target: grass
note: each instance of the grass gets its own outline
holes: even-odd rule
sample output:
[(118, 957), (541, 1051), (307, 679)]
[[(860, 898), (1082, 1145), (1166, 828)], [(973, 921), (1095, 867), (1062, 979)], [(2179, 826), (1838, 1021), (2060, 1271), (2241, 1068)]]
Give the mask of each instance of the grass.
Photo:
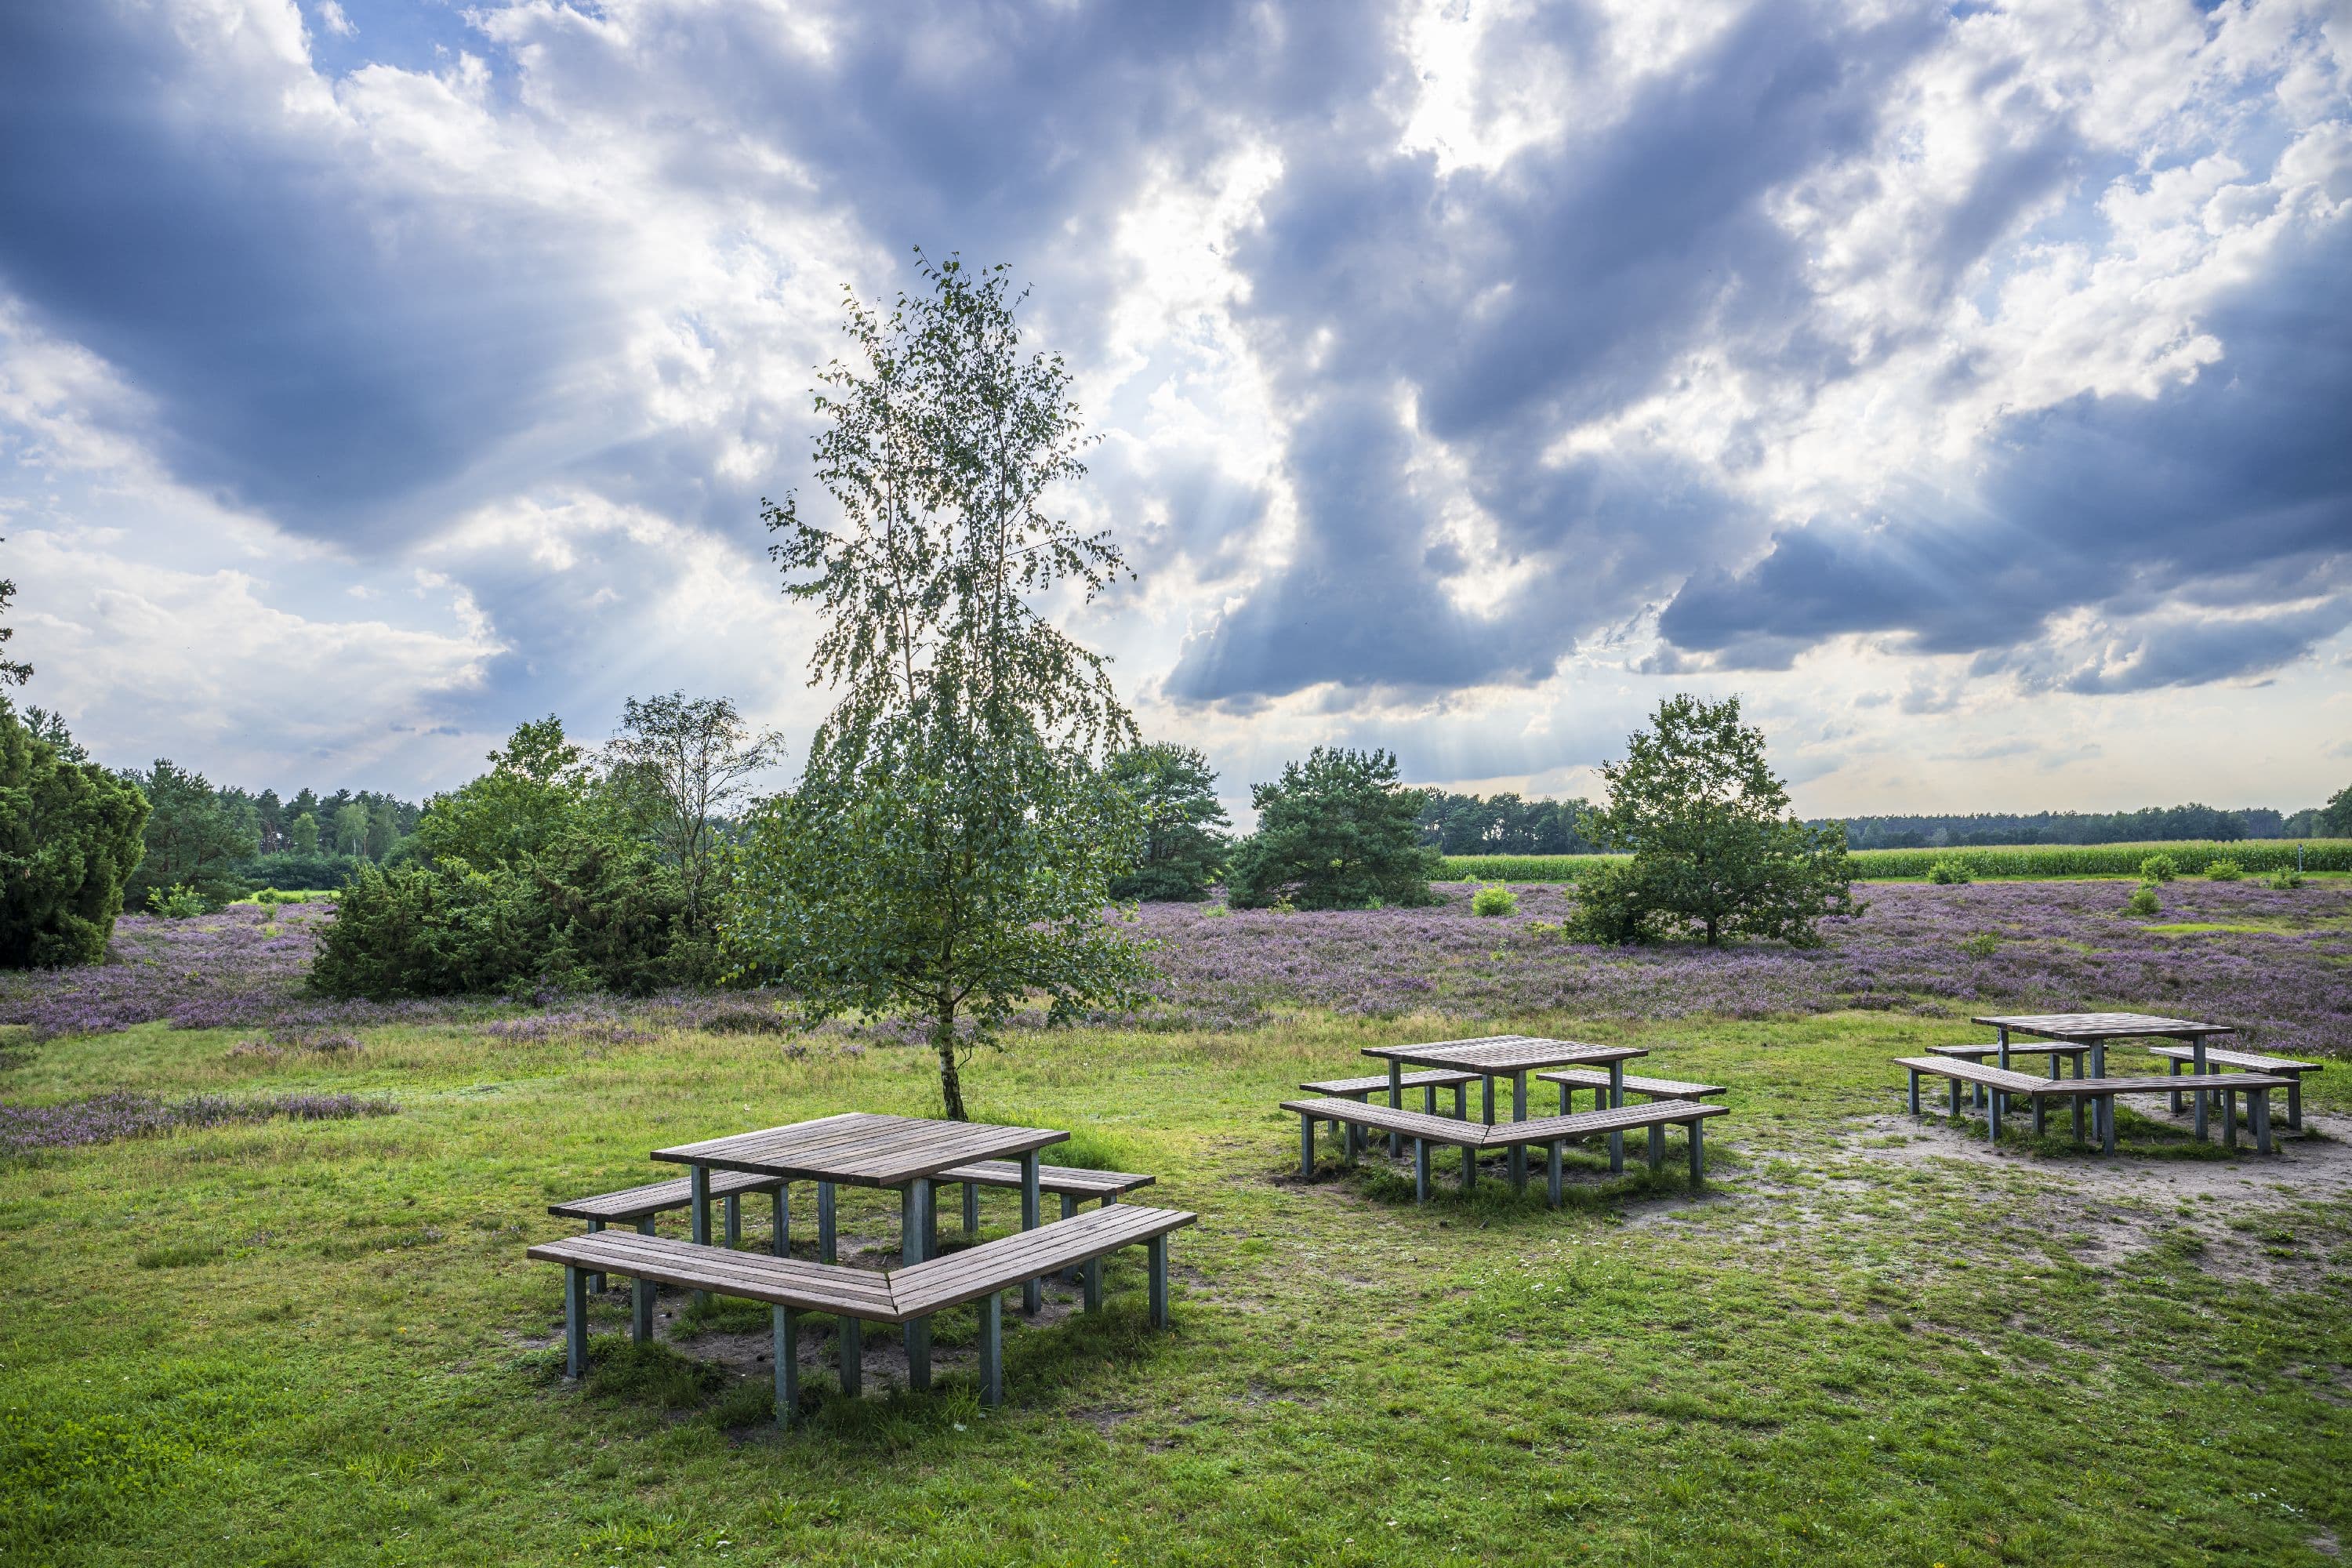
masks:
[[(1146, 1197), (1202, 1214), (1173, 1244), (1175, 1331), (1147, 1330), (1139, 1257), (1115, 1260), (1104, 1314), (1008, 1332), (1006, 1407), (983, 1414), (971, 1394), (972, 1311), (940, 1320), (940, 1388), (844, 1401), (817, 1370), (803, 1429), (778, 1436), (761, 1367), (764, 1313), (663, 1294), (665, 1343), (628, 1346), (623, 1293), (598, 1300), (593, 1374), (576, 1389), (560, 1380), (560, 1273), (522, 1258), (551, 1199), (646, 1180), (657, 1144), (854, 1108), (925, 1112), (935, 1089), (921, 1049), (675, 1030), (617, 1044), (491, 1038), (457, 1021), (369, 1027), (364, 1050), (254, 1068), (225, 1031), (137, 1029), (46, 1042), (0, 1077), (10, 1099), (292, 1089), (394, 1095), (400, 1115), (347, 1121), (244, 1123), (42, 1154), (0, 1167), (0, 1562), (36, 1563), (957, 1563), (1520, 1562), (1885, 1564), (2315, 1563), (2352, 1528), (2352, 1215), (2293, 1191), (2298, 1161), (2282, 1162), (2275, 1202), (2232, 1207), (2069, 1196), (2067, 1174), (2099, 1163), (2055, 1139), (1977, 1159), (1932, 1122), (1905, 1119), (1892, 1056), (1976, 1035), (1965, 1023), (1876, 1012), (1615, 1028), (1546, 1015), (1480, 1025), (1647, 1043), (1653, 1070), (1729, 1086), (1706, 1194), (1633, 1163), (1622, 1183), (1584, 1157), (1562, 1214), (1488, 1178), (1416, 1209), (1405, 1177), (1379, 1159), (1297, 1181), (1297, 1124), (1274, 1108), (1302, 1079), (1350, 1069), (1362, 1045), (1465, 1032), (1439, 1018), (1370, 1021), (1304, 1012), (1251, 1033), (1086, 1033), (1027, 1040), (972, 1065), (976, 1115), (1080, 1129), (1082, 1160), (1161, 1173)], [(2126, 1158), (2231, 1159), (2126, 1110)], [(888, 1246), (896, 1200), (847, 1194), (845, 1235)], [(2311, 1110), (2342, 1111), (2352, 1073), (2315, 1079)], [(2147, 1245), (2116, 1258), (2094, 1244), (2123, 1226)]]
[[(2247, 877), (2298, 867), (2309, 873), (2352, 873), (2352, 839), (2281, 840), (2155, 842), (2084, 846), (2054, 845), (1932, 848), (1879, 848), (1850, 851), (1848, 859), (1855, 878), (1872, 880), (1924, 880), (1938, 859), (1961, 862), (1977, 878), (2048, 879), (2082, 877), (2137, 879), (2142, 861), (2155, 854), (2170, 855), (2182, 876), (2200, 876), (2211, 861), (2233, 860)], [(1569, 883), (1601, 862), (1619, 857), (1598, 855), (1447, 857), (1444, 861), (1445, 877), (1466, 880)]]

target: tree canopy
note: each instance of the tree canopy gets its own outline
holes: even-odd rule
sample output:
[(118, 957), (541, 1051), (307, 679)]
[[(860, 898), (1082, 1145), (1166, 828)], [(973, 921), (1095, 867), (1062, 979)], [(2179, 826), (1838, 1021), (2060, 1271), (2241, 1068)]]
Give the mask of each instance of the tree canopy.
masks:
[(1298, 908), (1322, 910), (1362, 908), (1376, 904), (1418, 905), (1438, 901), (1427, 884), (1442, 869), (1436, 851), (1421, 844), (1417, 821), (1423, 800), (1421, 792), (1399, 787), (1396, 759), (1391, 752), (1316, 748), (1306, 761), (1287, 763), (1278, 781), (1252, 785), (1258, 826), (1233, 853), (1227, 881), (1228, 899), (1237, 908), (1261, 908), (1285, 900)]
[(1109, 779), (1133, 800), (1141, 819), (1141, 837), (1133, 865), (1109, 885), (1115, 899), (1153, 901), (1197, 901), (1206, 899), (1230, 848), (1230, 818), (1213, 792), (1217, 775), (1199, 750), (1161, 742), (1122, 749), (1110, 756)]
[(124, 886), (139, 865), (149, 809), (146, 798), (129, 781), (61, 750), (51, 739), (24, 722), (5, 698), (0, 698), (0, 968), (56, 967), (100, 962), (123, 904)]
[(1089, 1005), (1131, 1004), (1148, 973), (1140, 947), (1104, 917), (1110, 879), (1127, 868), (1137, 836), (1134, 806), (1102, 770), (1102, 756), (1134, 734), (1102, 658), (1064, 635), (1031, 601), (1058, 590), (1089, 601), (1123, 569), (1117, 547), (1049, 512), (1049, 492), (1083, 476), (1083, 434), (1061, 359), (1024, 351), (1006, 272), (918, 258), (928, 290), (877, 312), (847, 296), (845, 327), (861, 362), (822, 371), (814, 473), (833, 505), (804, 510), (795, 495), (764, 510), (789, 594), (814, 606), (823, 621), (811, 678), (842, 694), (814, 738), (797, 789), (752, 814), (729, 936), (745, 976), (785, 987), (811, 1019), (849, 1013), (913, 1015), (926, 1021), (948, 1116), (965, 1118), (961, 1063), (1034, 996), (1058, 1023)]
[(1728, 937), (1755, 936), (1815, 946), (1821, 919), (1860, 912), (1851, 897), (1844, 830), (1836, 822), (1812, 828), (1790, 816), (1786, 788), (1768, 767), (1762, 731), (1742, 723), (1737, 697), (1714, 704), (1684, 693), (1662, 701), (1649, 730), (1630, 737), (1627, 756), (1601, 769), (1610, 790), (1609, 805), (1587, 817), (1584, 832), (1633, 858), (1601, 866), (1578, 884), (1577, 930), (1587, 939), (1627, 943), (1692, 932), (1713, 945)]
[(716, 916), (716, 893), (725, 865), (720, 850), (723, 826), (745, 803), (749, 779), (782, 759), (782, 736), (750, 726), (727, 697), (689, 700), (676, 691), (649, 699), (626, 700), (620, 733), (606, 747), (606, 762), (617, 778), (646, 795), (654, 843), (679, 873), (688, 927), (699, 936), (710, 935)]

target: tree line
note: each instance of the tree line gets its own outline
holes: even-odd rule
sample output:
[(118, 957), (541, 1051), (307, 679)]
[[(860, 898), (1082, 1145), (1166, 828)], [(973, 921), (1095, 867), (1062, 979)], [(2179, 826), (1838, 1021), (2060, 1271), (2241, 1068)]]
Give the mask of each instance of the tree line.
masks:
[(2221, 809), (2194, 804), (2111, 813), (1983, 813), (1961, 815), (1887, 815), (1850, 817), (1843, 822), (1850, 847), (1858, 849), (2103, 844), (2160, 841), (2234, 841), (2249, 838), (2303, 837), (2352, 834), (2352, 816), (2338, 823), (2327, 806), (2304, 808), (2289, 814), (2271, 808)]

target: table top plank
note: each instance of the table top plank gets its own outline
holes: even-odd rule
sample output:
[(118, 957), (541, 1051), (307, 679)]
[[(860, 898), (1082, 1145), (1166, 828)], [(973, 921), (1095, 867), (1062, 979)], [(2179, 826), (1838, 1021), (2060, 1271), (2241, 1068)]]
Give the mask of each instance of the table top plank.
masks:
[(1648, 1055), (1645, 1048), (1632, 1047), (1614, 1047), (1525, 1036), (1509, 1035), (1396, 1047), (1363, 1047), (1366, 1056), (1417, 1066), (1468, 1069), (1485, 1076), (1504, 1076), (1542, 1068), (1624, 1061)]
[(2193, 1037), (2233, 1034), (2232, 1026), (2133, 1013), (2079, 1013), (1981, 1016), (1970, 1020), (1976, 1024), (2047, 1038), (2074, 1041), (2095, 1041), (2134, 1037)]
[(976, 1160), (1021, 1156), (1069, 1138), (1066, 1131), (948, 1121), (858, 1112), (654, 1150), (654, 1160), (798, 1180), (828, 1181), (855, 1185), (898, 1186)]

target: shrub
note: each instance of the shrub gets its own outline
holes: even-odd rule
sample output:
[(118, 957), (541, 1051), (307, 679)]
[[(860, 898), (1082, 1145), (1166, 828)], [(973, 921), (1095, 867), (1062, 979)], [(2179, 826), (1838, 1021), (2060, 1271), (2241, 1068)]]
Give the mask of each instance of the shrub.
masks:
[(1972, 959), (1982, 960), (1989, 959), (1994, 955), (2000, 944), (2000, 938), (1994, 932), (1979, 932), (1966, 939), (1959, 944), (1961, 952)]
[(1471, 905), (1474, 913), (1482, 917), (1503, 917), (1517, 914), (1518, 906), (1517, 895), (1506, 885), (1498, 883), (1479, 888), (1472, 897)]
[(37, 735), (5, 701), (0, 701), (0, 969), (47, 968), (101, 962), (123, 902), (123, 889), (141, 859), (149, 805), (136, 788), (96, 764), (75, 761), (48, 732)]
[(2125, 912), (2135, 917), (2145, 918), (2156, 916), (2162, 911), (2154, 883), (2143, 883), (2134, 893), (2125, 907)]
[(2179, 864), (2168, 854), (2160, 853), (2144, 858), (2137, 868), (2144, 883), (2169, 883), (2179, 875)]
[(2275, 870), (2268, 879), (2268, 885), (2275, 890), (2291, 890), (2305, 886), (2305, 879), (2302, 873), (2290, 867), (2283, 866)]
[(151, 889), (147, 902), (152, 912), (163, 918), (175, 920), (191, 918), (207, 912), (208, 900), (193, 884), (183, 882), (171, 887)]
[(2224, 858), (2213, 860), (2208, 864), (2205, 874), (2210, 880), (2221, 881), (2237, 881), (2243, 876), (2242, 867), (2236, 860)]
[(1936, 860), (1927, 870), (1927, 881), (1938, 885), (1961, 885), (1969, 883), (1973, 880), (1972, 873), (1965, 861), (1957, 858), (1946, 858)]
[(1229, 901), (1236, 908), (1270, 908), (1284, 902), (1307, 910), (1360, 909), (1376, 899), (1399, 906), (1423, 906), (1438, 901), (1427, 885), (1439, 869), (1439, 857), (1419, 844), (1420, 792), (1399, 788), (1396, 760), (1391, 753), (1316, 747), (1306, 763), (1287, 763), (1278, 781), (1252, 786), (1259, 828), (1232, 854), (1228, 882)]
[(1680, 932), (1699, 935), (1709, 944), (1745, 936), (1783, 940), (1799, 946), (1819, 946), (1821, 920), (1860, 913), (1851, 895), (1844, 829), (1837, 823), (1811, 828), (1790, 815), (1786, 785), (1769, 771), (1761, 731), (1742, 723), (1737, 697), (1712, 704), (1684, 693), (1661, 702), (1650, 730), (1630, 737), (1628, 757), (1601, 769), (1612, 795), (1607, 809), (1585, 817), (1580, 830), (1633, 853), (1630, 860), (1610, 863), (1580, 884), (1576, 929), (1587, 939), (1627, 943)]

